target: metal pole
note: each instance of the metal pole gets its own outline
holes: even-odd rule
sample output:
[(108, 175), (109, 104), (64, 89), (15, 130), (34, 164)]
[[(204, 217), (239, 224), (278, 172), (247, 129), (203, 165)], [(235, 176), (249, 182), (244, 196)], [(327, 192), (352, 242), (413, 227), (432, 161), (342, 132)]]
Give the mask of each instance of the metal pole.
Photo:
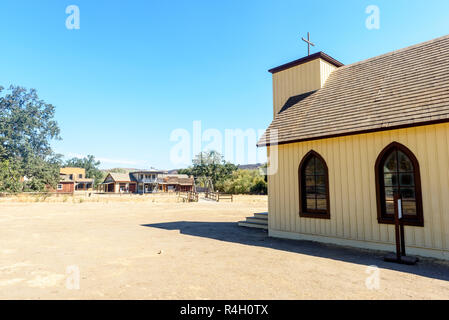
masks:
[(396, 250), (396, 256), (398, 261), (401, 261), (401, 237), (400, 232), (399, 215), (398, 204), (399, 196), (396, 192), (394, 195), (394, 212), (395, 230)]
[[(310, 57), (310, 43), (308, 43), (308, 54)], [(310, 41), (310, 34), (308, 31), (307, 36), (308, 41)]]

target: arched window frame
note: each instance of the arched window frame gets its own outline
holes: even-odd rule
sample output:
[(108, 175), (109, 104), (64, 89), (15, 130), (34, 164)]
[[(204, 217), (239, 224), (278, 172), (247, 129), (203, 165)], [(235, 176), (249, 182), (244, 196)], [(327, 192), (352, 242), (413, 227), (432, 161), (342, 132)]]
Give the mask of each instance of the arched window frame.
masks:
[[(299, 193), (299, 199), (300, 203), (299, 208), (300, 208), (299, 213), (300, 217), (308, 218), (325, 219), (331, 219), (330, 212), (329, 185), (329, 179), (327, 163), (322, 156), (313, 150), (312, 150), (303, 157), (298, 169)], [(305, 169), (305, 165), (308, 161), (313, 156), (317, 157), (323, 164), (325, 172), (326, 198), (327, 209), (323, 212), (319, 212), (314, 210), (310, 211), (305, 210), (306, 206), (305, 192), (303, 190), (305, 186), (305, 182), (304, 178), (303, 169)]]
[(413, 165), (414, 169), (416, 212), (416, 216), (404, 216), (403, 220), (405, 225), (423, 227), (424, 225), (423, 211), (420, 168), (419, 163), (413, 152), (403, 145), (397, 142), (393, 142), (383, 149), (376, 160), (375, 167), (376, 189), (377, 208), (378, 222), (382, 224), (394, 224), (394, 217), (385, 213), (382, 203), (385, 199), (385, 193), (383, 165), (387, 155), (395, 149), (404, 153), (409, 158)]

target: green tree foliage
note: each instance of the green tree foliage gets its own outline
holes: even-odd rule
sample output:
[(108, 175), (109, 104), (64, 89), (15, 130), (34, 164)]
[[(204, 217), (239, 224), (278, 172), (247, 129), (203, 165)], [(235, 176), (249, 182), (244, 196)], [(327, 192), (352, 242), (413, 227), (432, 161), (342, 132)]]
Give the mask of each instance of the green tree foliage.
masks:
[(23, 189), (23, 184), (21, 180), (22, 176), (20, 174), (20, 168), (18, 168), (16, 163), (10, 163), (9, 160), (5, 160), (0, 163), (0, 192), (19, 192)]
[(208, 151), (206, 152), (202, 152), (199, 154), (192, 160), (193, 166), (186, 169), (182, 169), (178, 170), (178, 174), (185, 174), (192, 175), (198, 179), (211, 179), (214, 186), (218, 183), (228, 178), (233, 172), (237, 170), (237, 166), (231, 163), (224, 160), (222, 155), (216, 151)]
[(177, 170), (177, 174), (181, 174), (192, 175), (192, 168), (186, 168), (184, 169), (179, 169)]
[[(60, 130), (54, 118), (55, 107), (40, 100), (34, 89), (28, 90), (22, 87), (12, 86), (5, 92), (3, 87), (0, 87), (0, 161), (2, 170), (0, 184), (5, 191), (16, 192), (25, 190), (44, 191), (48, 186), (55, 187), (58, 181), (59, 175), (58, 168), (62, 157), (53, 153), (50, 144), (51, 140), (59, 138)], [(17, 177), (26, 177), (26, 179), (21, 179), (17, 181)]]
[(235, 194), (267, 194), (267, 182), (265, 172), (266, 165), (262, 166), (262, 170), (239, 170), (237, 165), (224, 161), (222, 155), (215, 151), (209, 151), (198, 154), (193, 160), (193, 166), (186, 169), (177, 170), (179, 174), (195, 175), (197, 186), (203, 187), (207, 187), (207, 181), (211, 178), (216, 191)]
[(218, 183), (216, 186), (217, 190), (221, 192), (235, 194), (267, 194), (267, 184), (265, 181), (265, 177), (261, 174), (259, 170), (237, 170), (227, 179)]
[(81, 158), (73, 158), (65, 162), (65, 167), (69, 167), (84, 168), (86, 172), (86, 178), (94, 179), (94, 187), (98, 187), (98, 184), (102, 183), (106, 175), (107, 174), (99, 169), (100, 161), (96, 161), (94, 155), (88, 155), (87, 157)]
[(24, 181), (24, 187), (23, 191), (47, 191), (49, 186), (54, 189), (59, 181), (59, 169), (62, 163), (60, 155), (56, 155), (45, 160), (43, 158), (37, 157), (32, 158), (27, 164), (28, 168), (25, 174), (26, 181)]

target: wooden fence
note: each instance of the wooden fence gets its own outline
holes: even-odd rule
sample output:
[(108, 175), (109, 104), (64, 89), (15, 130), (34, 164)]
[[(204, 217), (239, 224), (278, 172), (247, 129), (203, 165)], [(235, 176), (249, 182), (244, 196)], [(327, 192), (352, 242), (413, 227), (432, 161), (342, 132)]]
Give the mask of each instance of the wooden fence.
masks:
[(49, 196), (47, 197), (54, 196), (73, 195), (75, 194), (72, 192), (24, 192), (14, 193), (0, 192), (0, 197), (22, 196)]
[(180, 199), (184, 202), (198, 202), (199, 198), (199, 194), (196, 192), (191, 191), (189, 192), (178, 192), (178, 199)]
[(228, 194), (216, 192), (205, 192), (205, 197), (206, 199), (210, 199), (218, 202), (221, 200), (231, 200), (232, 203), (233, 201), (233, 196), (232, 194)]
[(0, 192), (0, 198), (15, 197), (24, 197), (28, 196), (33, 197), (33, 196), (38, 197), (57, 197), (64, 196), (85, 197), (90, 197), (94, 195), (98, 195), (101, 194), (93, 191), (76, 191), (74, 192), (22, 192), (14, 193), (4, 192)]
[(234, 195), (230, 194), (219, 193), (218, 197), (218, 201), (223, 200), (231, 200), (229, 201), (233, 202), (233, 196)]

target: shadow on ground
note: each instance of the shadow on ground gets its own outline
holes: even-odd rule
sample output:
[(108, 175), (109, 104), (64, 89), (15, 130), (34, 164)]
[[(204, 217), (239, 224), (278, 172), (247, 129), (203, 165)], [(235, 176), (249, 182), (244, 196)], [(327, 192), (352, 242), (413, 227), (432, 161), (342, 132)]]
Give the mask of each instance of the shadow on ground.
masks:
[(223, 222), (196, 222), (180, 221), (178, 222), (172, 222), (142, 225), (142, 226), (167, 230), (179, 230), (181, 234), (199, 237), (203, 237), (223, 241), (237, 243), (252, 246), (256, 246), (291, 252), (363, 265), (370, 266), (374, 265), (380, 268), (410, 273), (421, 276), (448, 281), (449, 281), (449, 264), (442, 261), (431, 259), (423, 259), (415, 266), (402, 265), (384, 262), (383, 259), (385, 252), (357, 249), (309, 241), (293, 240), (272, 238), (268, 237), (267, 231), (239, 227), (237, 223)]

